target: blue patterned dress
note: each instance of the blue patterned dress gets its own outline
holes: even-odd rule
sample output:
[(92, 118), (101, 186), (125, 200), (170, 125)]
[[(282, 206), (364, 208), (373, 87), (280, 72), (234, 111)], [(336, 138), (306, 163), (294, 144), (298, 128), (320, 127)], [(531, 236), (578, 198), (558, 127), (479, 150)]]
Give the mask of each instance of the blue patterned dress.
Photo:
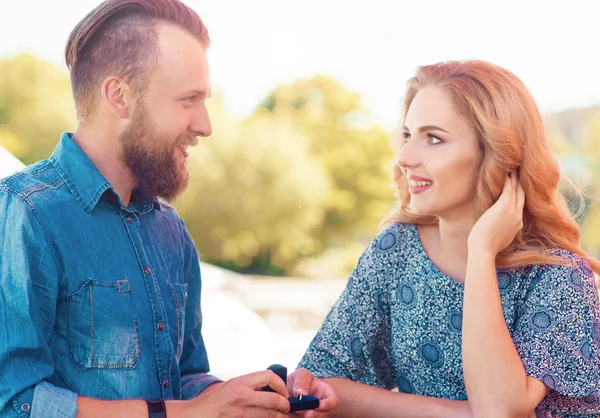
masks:
[[(340, 377), (387, 389), (397, 388), (401, 392), (457, 400), (467, 400), (462, 367), (461, 344), (464, 285), (439, 271), (425, 253), (415, 225), (392, 224), (377, 235), (361, 257), (343, 292), (325, 320), (299, 364), (318, 377)], [(600, 305), (592, 271), (586, 260), (564, 250), (556, 251), (573, 262), (573, 267), (538, 265), (515, 269), (497, 269), (498, 280), (504, 315), (509, 331), (528, 375), (538, 378), (552, 389), (536, 410), (537, 417), (598, 417), (600, 413)]]

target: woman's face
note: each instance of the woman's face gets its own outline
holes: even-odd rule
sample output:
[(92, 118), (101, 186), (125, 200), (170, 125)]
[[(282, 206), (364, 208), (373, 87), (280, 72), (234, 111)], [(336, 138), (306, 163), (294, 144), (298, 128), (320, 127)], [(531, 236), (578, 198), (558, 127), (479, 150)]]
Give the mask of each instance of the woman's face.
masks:
[(409, 187), (411, 197), (410, 208), (414, 213), (422, 215), (434, 215), (442, 219), (453, 220), (468, 217), (474, 218), (474, 195), (478, 172), (483, 156), (475, 128), (456, 112), (450, 93), (438, 87), (427, 87), (418, 92), (411, 103), (406, 116), (403, 128), (404, 143), (397, 156), (396, 164), (401, 167)]

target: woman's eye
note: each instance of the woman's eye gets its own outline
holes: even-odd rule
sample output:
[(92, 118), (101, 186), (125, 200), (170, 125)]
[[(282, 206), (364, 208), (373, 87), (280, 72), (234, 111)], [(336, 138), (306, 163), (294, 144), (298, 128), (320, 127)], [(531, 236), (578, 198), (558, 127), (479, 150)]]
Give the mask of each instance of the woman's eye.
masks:
[(441, 139), (433, 135), (428, 135), (428, 143), (434, 145), (444, 142)]

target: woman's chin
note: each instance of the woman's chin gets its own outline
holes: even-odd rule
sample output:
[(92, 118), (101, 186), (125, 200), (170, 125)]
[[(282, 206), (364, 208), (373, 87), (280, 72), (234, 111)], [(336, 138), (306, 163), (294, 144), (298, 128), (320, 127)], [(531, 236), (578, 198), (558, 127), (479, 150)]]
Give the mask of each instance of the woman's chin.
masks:
[(430, 208), (425, 207), (422, 205), (417, 205), (411, 204), (410, 207), (411, 212), (417, 215), (425, 216), (432, 215), (433, 215), (433, 213)]

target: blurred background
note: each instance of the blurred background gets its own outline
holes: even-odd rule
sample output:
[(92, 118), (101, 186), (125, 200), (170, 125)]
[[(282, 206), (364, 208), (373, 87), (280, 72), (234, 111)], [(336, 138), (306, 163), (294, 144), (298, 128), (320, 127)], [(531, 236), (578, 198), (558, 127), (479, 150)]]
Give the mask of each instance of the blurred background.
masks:
[[(583, 245), (591, 255), (600, 256), (600, 207), (597, 203), (600, 168), (600, 58), (594, 2), (585, 0), (551, 1), (432, 0), (428, 1), (256, 0), (188, 0), (208, 27), (213, 42), (208, 53), (214, 94), (209, 102), (214, 134), (190, 152), (191, 186), (174, 204), (188, 226), (203, 260), (203, 311), (205, 319), (204, 335), (214, 373), (224, 378), (264, 368), (277, 361), (292, 370), (344, 285), (346, 278), (394, 201), (389, 169), (393, 154), (390, 137), (399, 122), (404, 84), (419, 65), (452, 59), (484, 59), (508, 68), (525, 82), (546, 118), (548, 138), (556, 152), (565, 178), (575, 181), (588, 195), (582, 208), (566, 180), (562, 190), (578, 212)], [(74, 111), (63, 51), (70, 30), (100, 1), (94, 0), (12, 1), (0, 0), (0, 145), (12, 155), (0, 154), (0, 177), (15, 167), (15, 157), (26, 165), (49, 156), (63, 131), (75, 130)]]

